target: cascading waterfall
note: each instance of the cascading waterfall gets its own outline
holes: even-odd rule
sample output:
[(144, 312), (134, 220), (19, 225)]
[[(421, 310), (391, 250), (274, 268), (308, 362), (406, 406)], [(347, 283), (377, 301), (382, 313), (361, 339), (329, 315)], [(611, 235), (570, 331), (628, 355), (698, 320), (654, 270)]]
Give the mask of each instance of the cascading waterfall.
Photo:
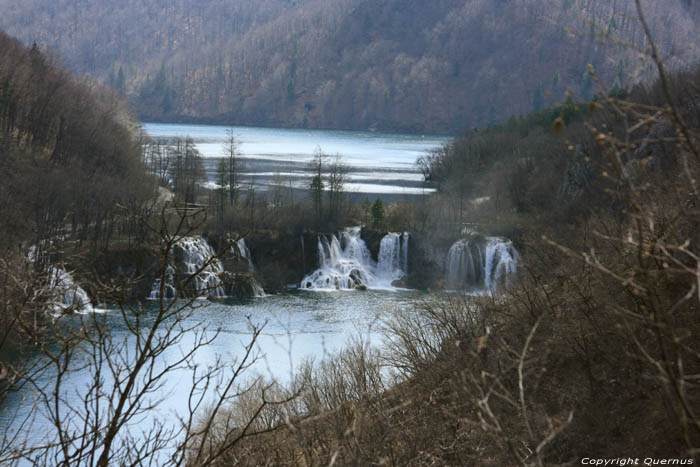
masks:
[[(189, 276), (194, 276), (192, 280), (192, 287), (197, 297), (205, 297), (226, 298), (224, 285), (220, 276), (225, 271), (222, 264), (209, 244), (201, 236), (181, 238), (175, 245), (175, 255), (177, 259), (181, 252), (181, 262), (183, 266), (183, 273)], [(169, 296), (163, 298), (173, 298), (175, 294), (174, 282), (176, 267), (168, 266), (166, 273), (166, 282), (165, 289)], [(154, 299), (160, 298), (160, 279), (156, 279), (149, 298)]]
[(243, 258), (247, 260), (248, 264), (248, 272), (254, 272), (255, 268), (253, 263), (251, 254), (245, 242), (245, 238), (241, 238), (236, 242), (235, 246), (238, 250), (238, 254)]
[(265, 297), (266, 295), (262, 286), (257, 280), (251, 277), (249, 280), (248, 285), (251, 291), (251, 295), (256, 298)]
[(491, 239), (486, 247), (485, 284), (486, 289), (490, 291), (496, 290), (504, 280), (507, 287), (510, 281), (514, 276), (516, 272), (518, 255), (517, 252), (510, 241), (504, 241), (501, 239)]
[(474, 236), (456, 241), (449, 250), (446, 261), (446, 289), (457, 291), (485, 291), (493, 294), (500, 286), (509, 284), (516, 272), (518, 259), (518, 255), (511, 241), (496, 237), (486, 237)]
[[(226, 297), (224, 286), (220, 276), (224, 271), (223, 265), (219, 260), (210, 245), (201, 236), (196, 237), (185, 237), (177, 243), (176, 248), (182, 249), (184, 272), (189, 276), (194, 274), (195, 289), (198, 296), (207, 296), (219, 298)], [(207, 267), (203, 266), (208, 262)], [(195, 275), (200, 270), (202, 271)]]
[(379, 281), (389, 285), (394, 281), (402, 278), (406, 274), (408, 261), (408, 234), (389, 233), (381, 240), (376, 275)]
[[(165, 283), (163, 287), (164, 294), (164, 298), (171, 299), (176, 297), (177, 292), (174, 286), (175, 276), (175, 269), (171, 265), (167, 265), (165, 273)], [(151, 300), (157, 300), (160, 296), (161, 282), (161, 278), (159, 277), (155, 279), (152, 289), (148, 298)]]
[[(64, 269), (57, 267), (50, 267), (48, 270), (48, 287), (51, 291), (51, 303), (55, 317), (71, 312), (83, 314), (104, 310), (94, 308), (86, 291), (75, 282), (71, 274)], [(34, 263), (39, 260), (44, 261), (47, 259), (45, 253), (47, 247), (53, 245), (53, 240), (47, 240), (39, 242), (40, 248), (35, 245), (30, 246), (27, 251), (27, 261)], [(57, 238), (61, 241), (64, 240), (61, 236)]]
[[(251, 273), (255, 272), (255, 267), (253, 262), (251, 253), (247, 246), (244, 238), (240, 238), (234, 245), (232, 248), (234, 254), (236, 253), (247, 261), (248, 265), (248, 272)], [(246, 282), (246, 289), (250, 296), (258, 298), (261, 297), (265, 297), (266, 295), (262, 286), (253, 276), (248, 276)]]
[(61, 315), (67, 312), (86, 313), (94, 312), (95, 310), (90, 301), (88, 294), (79, 285), (75, 283), (70, 273), (60, 268), (52, 267), (49, 271), (49, 286), (52, 290), (53, 294), (53, 305), (54, 311), (57, 315)]
[(305, 277), (301, 283), (301, 289), (328, 290), (353, 289), (359, 286), (367, 285), (374, 282), (374, 276), (372, 272), (376, 268), (365, 242), (360, 238), (359, 229), (348, 229), (340, 234), (344, 241), (346, 248), (342, 248), (341, 243), (336, 235), (332, 235), (330, 241), (324, 236), (319, 236), (317, 244), (319, 261), (319, 269)]
[(370, 252), (365, 243), (360, 237), (360, 227), (352, 227), (340, 233), (340, 239), (335, 234), (329, 238), (319, 235), (317, 243), (319, 262), (319, 269), (308, 275), (301, 281), (301, 288), (312, 290), (346, 290), (365, 287), (392, 287), (392, 282), (406, 275), (408, 239), (407, 234), (390, 233), (381, 240), (378, 262), (373, 260)]
[(446, 288), (450, 290), (463, 290), (469, 288), (481, 288), (483, 285), (484, 264), (483, 249), (479, 238), (475, 239), (468, 238), (457, 241), (449, 249), (446, 261)]
[(402, 237), (401, 249), (402, 253), (402, 261), (401, 266), (402, 270), (407, 272), (409, 268), (408, 252), (409, 244), (409, 233), (405, 231)]

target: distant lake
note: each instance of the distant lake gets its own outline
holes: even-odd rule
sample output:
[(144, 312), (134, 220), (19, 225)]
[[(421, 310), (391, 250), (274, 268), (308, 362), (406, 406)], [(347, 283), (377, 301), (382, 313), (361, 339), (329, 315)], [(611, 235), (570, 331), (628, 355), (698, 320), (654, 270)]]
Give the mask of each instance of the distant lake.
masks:
[(423, 178), (416, 165), (418, 158), (450, 141), (450, 137), (441, 135), (395, 134), (374, 132), (215, 126), (211, 125), (196, 125), (145, 123), (143, 128), (152, 137), (190, 136), (204, 158), (209, 180), (212, 185), (218, 159), (225, 157), (224, 145), (227, 138), (227, 130), (231, 129), (238, 142), (238, 151), (244, 163), (242, 176), (244, 183), (253, 182), (258, 190), (266, 190), (275, 185), (282, 185), (302, 189), (306, 187), (310, 178), (308, 163), (319, 148), (326, 154), (333, 156), (340, 155), (342, 163), (349, 167), (345, 191), (364, 194), (417, 195), (435, 191), (423, 183)]

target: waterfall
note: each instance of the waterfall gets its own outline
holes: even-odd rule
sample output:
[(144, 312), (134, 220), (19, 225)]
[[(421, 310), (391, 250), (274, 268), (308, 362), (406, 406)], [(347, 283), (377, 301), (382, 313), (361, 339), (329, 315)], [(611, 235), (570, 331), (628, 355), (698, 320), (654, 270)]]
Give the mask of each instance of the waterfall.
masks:
[(455, 242), (449, 250), (446, 260), (446, 289), (457, 291), (485, 291), (489, 293), (495, 292), (498, 287), (509, 284), (516, 271), (518, 256), (517, 252), (510, 241), (501, 238), (472, 236)]
[(404, 232), (402, 236), (402, 242), (401, 246), (402, 252), (402, 261), (401, 266), (402, 270), (408, 272), (409, 261), (408, 260), (409, 235), (408, 232)]
[[(102, 312), (106, 310), (94, 308), (86, 291), (75, 282), (71, 274), (64, 269), (57, 267), (50, 267), (48, 270), (48, 287), (51, 292), (51, 303), (55, 317), (72, 312), (83, 314), (97, 312)], [(28, 261), (32, 263), (47, 261), (48, 257), (46, 253), (47, 249), (53, 245), (53, 240), (43, 240), (39, 242), (39, 247), (32, 245), (28, 248), (26, 253)], [(65, 240), (62, 236), (57, 238), (61, 241)]]
[[(193, 276), (189, 286), (197, 297), (209, 297), (222, 298), (226, 297), (225, 288), (220, 276), (225, 271), (222, 264), (211, 247), (202, 236), (184, 237), (174, 245), (174, 256), (181, 263), (175, 266), (169, 265), (166, 271), (166, 282), (165, 289), (167, 293), (165, 298), (174, 298), (176, 294), (175, 285), (175, 278), (176, 272), (181, 270), (186, 277)], [(160, 277), (154, 282), (149, 299), (160, 299)], [(201, 269), (200, 273), (194, 274)], [(181, 269), (176, 268), (181, 265)]]
[[(199, 273), (194, 276), (194, 288), (198, 296), (207, 296), (221, 298), (226, 296), (223, 283), (219, 275), (224, 272), (224, 268), (211, 247), (201, 235), (196, 237), (186, 237), (176, 243), (176, 248), (182, 250), (182, 259), (184, 266), (184, 271), (187, 276), (191, 276), (201, 269)], [(210, 263), (205, 267), (203, 266), (208, 262)]]
[[(255, 267), (253, 262), (251, 253), (247, 246), (244, 238), (240, 238), (233, 247), (234, 253), (237, 248), (239, 255), (247, 261), (248, 265), (248, 272), (251, 273), (255, 272)], [(250, 276), (247, 279), (246, 286), (249, 296), (258, 298), (261, 297), (265, 297), (266, 295), (262, 286), (254, 277)]]
[(390, 285), (393, 281), (401, 279), (406, 274), (408, 259), (408, 234), (389, 233), (381, 240), (376, 273), (378, 280)]
[[(176, 297), (177, 292), (174, 286), (175, 278), (175, 269), (171, 265), (167, 265), (165, 273), (165, 277), (166, 279), (164, 287), (164, 298), (171, 299)], [(159, 299), (160, 295), (161, 283), (161, 278), (159, 277), (155, 279), (152, 289), (148, 298), (151, 300), (155, 300)]]
[(249, 291), (249, 296), (256, 298), (265, 297), (266, 295), (262, 286), (255, 278), (249, 277), (247, 282), (247, 286)]
[(49, 286), (52, 290), (54, 311), (58, 316), (67, 312), (88, 313), (96, 311), (90, 301), (88, 294), (79, 285), (75, 283), (70, 273), (60, 268), (52, 267), (49, 271)]
[(484, 260), (483, 249), (480, 244), (479, 239), (463, 239), (456, 242), (452, 245), (448, 252), (446, 263), (446, 287), (450, 290), (464, 290), (468, 288), (481, 288), (483, 281), (483, 268)]
[(317, 242), (319, 262), (319, 269), (308, 275), (301, 282), (301, 289), (318, 290), (346, 290), (365, 287), (392, 287), (392, 282), (399, 279), (405, 275), (407, 260), (407, 235), (392, 233), (385, 236), (381, 241), (378, 262), (373, 260), (370, 252), (365, 243), (360, 237), (360, 227), (353, 227), (340, 232), (339, 236), (333, 234), (330, 239), (325, 236), (319, 236)]
[(245, 242), (245, 238), (240, 238), (236, 243), (234, 248), (238, 248), (238, 252), (242, 258), (246, 259), (248, 263), (248, 272), (254, 272), (255, 268), (253, 263), (251, 254)]

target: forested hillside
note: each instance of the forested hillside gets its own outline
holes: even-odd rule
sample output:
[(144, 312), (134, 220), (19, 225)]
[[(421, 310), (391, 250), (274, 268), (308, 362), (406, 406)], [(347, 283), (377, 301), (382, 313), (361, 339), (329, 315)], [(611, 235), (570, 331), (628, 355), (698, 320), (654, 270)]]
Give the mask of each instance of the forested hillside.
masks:
[[(318, 0), (204, 1), (125, 0), (117, 5), (104, 1), (50, 0), (0, 1), (0, 25), (26, 42), (55, 49), (73, 70), (95, 76), (125, 92), (144, 120), (196, 120), (243, 124), (439, 132), (455, 132), (535, 110), (563, 100), (568, 90), (581, 98), (589, 98), (598, 90), (587, 70), (590, 63), (608, 86), (627, 87), (650, 76), (650, 68), (640, 60), (633, 48), (610, 45), (618, 40), (643, 46), (644, 35), (631, 0), (569, 0), (558, 2), (542, 0), (436, 0), (431, 2), (398, 0), (342, 0), (330, 2)], [(668, 64), (682, 68), (698, 58), (698, 50), (688, 46), (696, 41), (696, 24), (700, 11), (696, 4), (678, 0), (666, 2), (645, 1), (647, 14), (662, 50), (674, 52)]]
[(154, 184), (146, 172), (140, 145), (135, 136), (135, 128), (122, 98), (108, 88), (77, 78), (55, 64), (36, 47), (29, 49), (0, 31), (0, 119), (0, 248), (7, 252), (6, 258), (17, 254), (17, 245), (41, 247), (58, 241), (69, 231), (79, 243), (87, 241), (95, 247), (107, 244), (126, 220), (124, 213), (127, 208), (137, 213), (141, 205), (153, 196)]

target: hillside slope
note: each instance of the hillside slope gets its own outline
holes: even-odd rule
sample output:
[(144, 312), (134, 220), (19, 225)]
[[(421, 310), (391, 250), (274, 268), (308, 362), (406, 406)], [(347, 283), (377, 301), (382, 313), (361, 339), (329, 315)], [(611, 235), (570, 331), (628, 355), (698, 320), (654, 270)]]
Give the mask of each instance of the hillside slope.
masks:
[[(123, 90), (145, 120), (194, 120), (256, 125), (442, 132), (456, 132), (534, 110), (563, 99), (568, 90), (585, 99), (597, 90), (586, 70), (591, 63), (607, 85), (627, 86), (647, 77), (650, 70), (631, 49), (609, 45), (617, 40), (643, 46), (644, 36), (631, 0), (569, 0), (555, 3), (543, 0), (438, 0), (427, 2), (412, 0), (337, 0), (267, 0), (260, 2), (205, 0), (201, 1), (125, 0), (115, 7), (111, 2), (28, 0), (19, 5), (9, 0), (0, 0), (0, 25), (30, 45), (32, 40), (56, 50), (74, 71), (88, 73)], [(663, 50), (675, 53), (674, 64), (682, 67), (698, 59), (696, 27), (700, 9), (695, 3), (646, 1), (647, 13)]]
[(77, 77), (55, 64), (35, 47), (26, 48), (18, 41), (0, 32), (0, 117), (0, 246), (8, 257), (11, 252), (16, 253), (18, 244), (52, 246), (70, 232), (73, 240), (103, 246), (126, 224), (124, 213), (125, 207), (139, 213), (140, 206), (152, 197), (154, 185), (144, 166), (141, 149), (130, 113), (122, 99), (112, 90)]

